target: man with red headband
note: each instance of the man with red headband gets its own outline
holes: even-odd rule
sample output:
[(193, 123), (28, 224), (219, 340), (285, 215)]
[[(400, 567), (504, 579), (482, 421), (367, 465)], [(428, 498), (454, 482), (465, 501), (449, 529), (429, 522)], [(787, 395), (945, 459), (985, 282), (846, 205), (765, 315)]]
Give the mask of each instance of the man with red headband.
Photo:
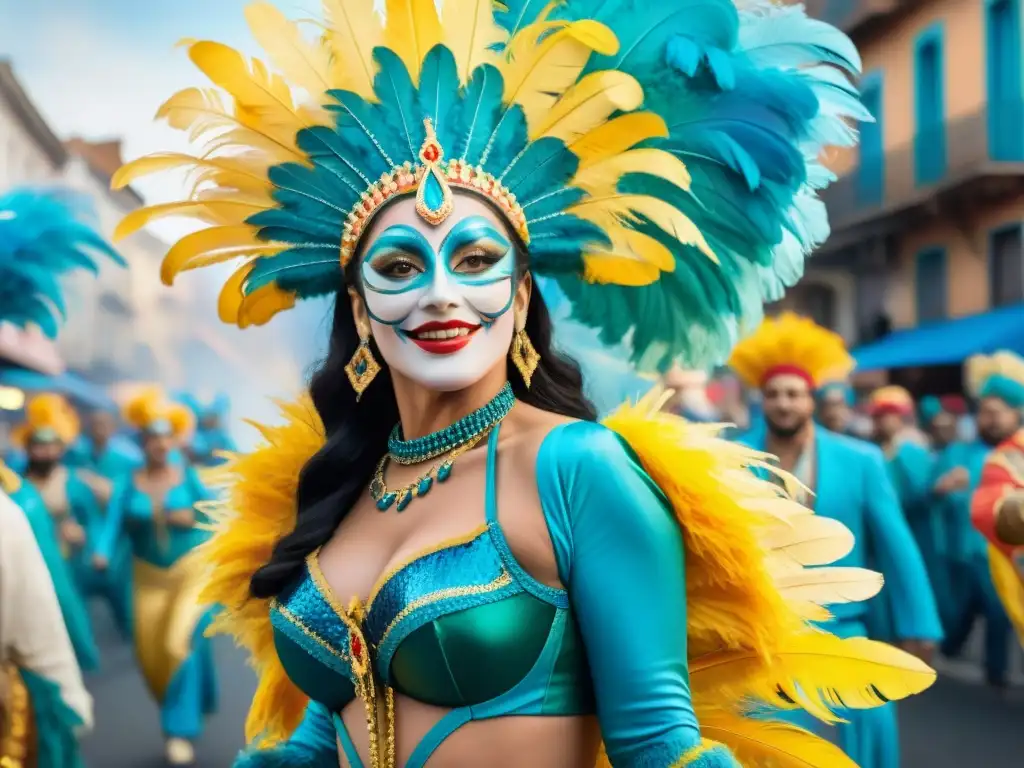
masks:
[[(941, 515), (937, 512), (931, 492), (934, 459), (921, 437), (912, 428), (915, 411), (914, 400), (907, 390), (899, 386), (885, 386), (874, 391), (868, 400), (867, 409), (873, 425), (873, 438), (884, 454), (890, 479), (897, 493), (903, 514), (909, 525), (924, 561), (941, 616), (949, 604), (950, 580), (948, 563), (938, 553), (944, 551), (945, 529)], [(890, 631), (892, 618), (884, 609), (875, 612), (874, 619), (879, 622), (875, 632), (882, 637)]]
[(1021, 426), (1021, 415), (1024, 408), (1024, 360), (1010, 353), (999, 353), (989, 358), (974, 358), (968, 365), (969, 377), (974, 378), (979, 397), (979, 431), (994, 437), (1013, 431), (986, 459), (980, 481), (972, 497), (971, 514), (972, 522), (989, 543), (989, 563), (992, 582), (1024, 646), (1024, 430)]
[[(880, 449), (867, 442), (831, 432), (813, 422), (816, 389), (823, 383), (848, 374), (854, 365), (840, 337), (806, 319), (785, 313), (777, 319), (767, 319), (755, 333), (737, 346), (729, 363), (746, 385), (761, 388), (766, 429), (762, 434), (745, 438), (749, 445), (777, 456), (782, 468), (791, 472), (815, 494), (810, 503), (818, 515), (839, 520), (855, 533), (856, 542), (852, 550), (838, 565), (868, 567), (881, 571), (886, 581), (883, 593), (893, 608), (893, 632), (901, 646), (927, 660), (942, 634), (936, 606), (922, 558), (902, 513)], [(847, 721), (839, 726), (839, 744), (861, 768), (896, 768), (899, 764), (898, 732), (894, 704), (873, 710), (843, 710), (840, 715)], [(867, 636), (867, 608), (863, 602), (829, 606), (834, 618), (826, 628), (843, 637)]]

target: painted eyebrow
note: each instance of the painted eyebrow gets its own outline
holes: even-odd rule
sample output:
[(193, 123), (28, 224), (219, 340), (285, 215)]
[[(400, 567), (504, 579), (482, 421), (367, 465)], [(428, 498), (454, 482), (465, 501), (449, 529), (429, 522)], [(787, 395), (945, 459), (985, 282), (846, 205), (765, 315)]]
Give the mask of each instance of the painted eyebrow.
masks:
[[(481, 239), (485, 237), (496, 240), (498, 244), (507, 248), (511, 248), (512, 244), (497, 227), (487, 219), (481, 216), (472, 216), (461, 221), (446, 235), (441, 244), (439, 251), (443, 252), (448, 248), (461, 246), (475, 239)], [(449, 242), (454, 240), (454, 245)]]
[(410, 241), (418, 255), (427, 256), (434, 254), (432, 246), (418, 230), (405, 224), (397, 224), (388, 228), (380, 234), (371, 246), (364, 257), (364, 261), (369, 260), (380, 251), (387, 248), (394, 248), (409, 251)]

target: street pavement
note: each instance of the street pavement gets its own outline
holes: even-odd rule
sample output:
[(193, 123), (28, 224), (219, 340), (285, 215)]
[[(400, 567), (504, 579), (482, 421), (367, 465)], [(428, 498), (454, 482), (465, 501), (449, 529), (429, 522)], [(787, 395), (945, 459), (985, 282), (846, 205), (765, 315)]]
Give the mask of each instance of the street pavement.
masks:
[[(940, 680), (929, 692), (899, 706), (904, 768), (1020, 768), (1024, 763), (1024, 687), (1002, 696), (974, 682), (965, 682), (967, 676), (960, 674)], [(84, 741), (87, 768), (160, 768), (164, 765), (157, 709), (147, 696), (133, 662), (131, 648), (117, 639), (102, 614), (96, 616), (103, 654), (103, 670), (87, 680), (96, 702), (96, 730)], [(244, 717), (255, 686), (253, 673), (248, 669), (240, 652), (228, 642), (220, 641), (216, 648), (220, 672), (221, 712), (209, 720), (206, 732), (197, 745), (197, 768), (228, 768), (242, 746)]]

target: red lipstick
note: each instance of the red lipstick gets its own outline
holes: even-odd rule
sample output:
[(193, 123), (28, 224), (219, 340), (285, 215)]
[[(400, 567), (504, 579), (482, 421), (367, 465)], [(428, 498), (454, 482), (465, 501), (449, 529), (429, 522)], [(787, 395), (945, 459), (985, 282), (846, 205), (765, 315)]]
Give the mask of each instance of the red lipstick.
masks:
[(472, 335), (481, 327), (459, 320), (431, 321), (406, 332), (410, 339), (419, 347), (430, 354), (443, 355), (452, 354), (464, 348), (470, 342)]

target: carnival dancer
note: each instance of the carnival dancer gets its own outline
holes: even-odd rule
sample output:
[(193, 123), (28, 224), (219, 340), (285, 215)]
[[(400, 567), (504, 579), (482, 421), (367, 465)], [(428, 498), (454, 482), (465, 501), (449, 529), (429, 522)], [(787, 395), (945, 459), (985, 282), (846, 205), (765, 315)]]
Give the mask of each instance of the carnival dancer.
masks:
[(172, 450), (186, 440), (192, 427), (191, 415), (183, 405), (170, 403), (159, 390), (152, 389), (140, 392), (125, 405), (124, 419), (139, 432), (146, 465), (117, 482), (107, 511), (105, 526), (93, 552), (96, 567), (107, 569), (123, 535), (128, 537), (133, 557), (131, 577), (133, 632), (137, 660), (149, 691), (160, 706), (167, 761), (173, 765), (188, 765), (194, 762), (193, 741), (201, 735), (204, 717), (217, 709), (217, 688), (210, 641), (203, 636), (212, 612), (198, 605), (198, 586), (185, 556), (209, 535), (201, 528), (204, 518), (195, 505), (209, 496), (193, 467), (168, 460)]
[(92, 700), (85, 688), (65, 623), (62, 603), (59, 599), (50, 573), (59, 574), (59, 569), (51, 570), (39, 548), (46, 538), (39, 539), (22, 509), (12, 501), (7, 491), (14, 490), (19, 481), (10, 470), (0, 466), (0, 764), (14, 768), (82, 768), (78, 736), (92, 726)]
[[(777, 319), (767, 319), (753, 335), (736, 346), (729, 363), (748, 386), (762, 388), (767, 436), (750, 441), (754, 447), (779, 457), (782, 468), (793, 473), (813, 495), (812, 505), (818, 515), (840, 521), (854, 532), (856, 544), (839, 565), (877, 568), (886, 579), (879, 606), (886, 609), (892, 625), (886, 628), (883, 639), (893, 639), (913, 654), (927, 659), (943, 633), (923, 561), (901, 510), (899, 499), (889, 478), (882, 452), (870, 443), (833, 433), (813, 423), (814, 394), (822, 377), (842, 366), (849, 372), (855, 366), (840, 336), (808, 320), (786, 312)], [(845, 752), (862, 768), (892, 768), (900, 764), (895, 704), (872, 710), (848, 712), (848, 722), (839, 726), (839, 741)], [(856, 602), (832, 607), (833, 620), (824, 626), (841, 637), (866, 637), (869, 633), (868, 604)]]
[[(383, 23), (369, 0), (328, 0), (323, 32), (310, 42), (269, 3), (249, 7), (248, 22), (269, 56), (310, 98), (297, 106), (282, 78), (222, 44), (194, 42), (189, 57), (228, 92), (245, 124), (198, 159), (142, 158), (116, 176), (119, 184), (174, 163), (197, 164), (210, 186), (188, 202), (129, 214), (123, 235), (170, 211), (221, 224), (180, 241), (164, 261), (165, 276), (233, 254), (248, 257), (221, 294), (221, 318), (242, 326), (259, 324), (304, 297), (337, 294), (328, 359), (311, 383), (311, 399), (283, 406), (288, 425), (264, 428), (265, 446), (228, 464), (229, 498), (216, 512), (217, 534), (203, 553), (210, 574), (205, 598), (224, 607), (220, 624), (253, 652), (261, 680), (247, 730), (257, 741), (240, 766), (421, 767), (431, 762), (499, 768), (591, 768), (598, 753), (597, 716), (608, 762), (619, 768), (755, 764), (781, 749), (800, 753), (806, 765), (849, 766), (837, 749), (808, 734), (744, 717), (747, 697), (779, 700), (778, 689), (829, 718), (822, 687), (864, 707), (921, 688), (928, 667), (896, 649), (809, 632), (802, 617), (819, 609), (779, 591), (754, 532), (760, 524), (786, 542), (814, 518), (743, 467), (758, 455), (710, 437), (718, 430), (661, 413), (657, 395), (597, 425), (577, 367), (553, 350), (551, 321), (533, 278), (555, 280), (579, 319), (652, 373), (678, 362), (698, 368), (725, 354), (737, 329), (757, 322), (762, 295), (796, 279), (804, 251), (826, 231), (812, 187), (822, 178), (815, 140), (852, 138), (838, 115), (863, 112), (837, 69), (805, 67), (822, 56), (853, 71), (857, 57), (848, 39), (796, 9), (760, 3), (743, 21), (727, 0), (537, 3), (446, 0), (441, 18), (432, 0), (392, 0)], [(162, 111), (179, 128), (191, 124), (198, 103), (219, 111), (221, 96), (189, 89), (171, 98)], [(839, 526), (809, 560), (824, 564), (850, 536)], [(806, 642), (835, 661), (811, 671), (794, 651)], [(789, 560), (793, 585), (813, 578)]]
[(1020, 640), (1024, 645), (1024, 429), (1020, 428), (1021, 410), (1024, 406), (1024, 360), (1012, 353), (1002, 352), (992, 356), (975, 358), (968, 364), (982, 399), (994, 398), (994, 402), (987, 402), (985, 421), (999, 422), (997, 431), (1007, 431), (1016, 423), (1016, 432), (999, 444), (986, 461), (980, 482), (972, 497), (972, 522), (989, 542), (990, 568), (993, 582)]
[(99, 665), (99, 652), (94, 636), (86, 602), (69, 564), (62, 553), (62, 543), (53, 518), (48, 511), (42, 497), (32, 484), (26, 482), (0, 461), (0, 488), (20, 507), (29, 523), (50, 574), (58, 599), (65, 626), (75, 652), (79, 667), (86, 672), (96, 669)]
[(818, 421), (827, 429), (838, 434), (851, 435), (851, 426), (855, 401), (855, 394), (853, 389), (846, 380), (825, 382), (816, 392)]
[[(992, 450), (1012, 435), (1019, 417), (1013, 404), (1015, 393), (1012, 388), (1002, 383), (1004, 379), (986, 374), (995, 363), (984, 357), (972, 358), (965, 367), (967, 390), (976, 401), (977, 440), (969, 442), (953, 442), (936, 459), (934, 492), (940, 504), (946, 527), (946, 550), (951, 576), (950, 606), (945, 613), (949, 616), (942, 653), (951, 658), (959, 656), (979, 619), (984, 622), (984, 664), (987, 683), (992, 687), (1002, 689), (1007, 686), (1012, 628), (992, 580), (989, 564), (988, 542), (971, 523), (971, 495), (980, 484), (985, 462)], [(987, 378), (992, 378), (991, 386), (985, 388)]]
[(966, 402), (958, 395), (948, 395), (943, 397), (927, 396), (922, 399), (919, 405), (919, 413), (922, 427), (929, 439), (932, 450), (938, 453), (957, 440), (959, 432), (959, 421), (967, 412)]
[(207, 467), (220, 465), (224, 461), (220, 454), (236, 451), (236, 447), (228, 429), (227, 422), (230, 404), (228, 397), (222, 393), (206, 403), (198, 397), (190, 394), (182, 394), (177, 399), (191, 409), (195, 419), (196, 429), (187, 451), (192, 462), (199, 466)]
[(873, 425), (873, 438), (884, 454), (890, 478), (897, 494), (903, 515), (908, 523), (926, 567), (934, 595), (941, 614), (944, 606), (948, 605), (951, 591), (950, 575), (946, 560), (938, 554), (946, 549), (944, 539), (946, 530), (941, 511), (937, 509), (931, 490), (933, 475), (933, 456), (926, 447), (920, 444), (911, 430), (915, 411), (913, 397), (904, 387), (890, 385), (875, 390), (868, 399), (867, 410)]
[(37, 491), (56, 526), (61, 553), (68, 562), (78, 588), (84, 597), (95, 592), (96, 577), (86, 550), (87, 537), (97, 535), (102, 513), (92, 490), (63, 460), (68, 448), (78, 438), (79, 426), (78, 417), (72, 406), (60, 395), (48, 393), (33, 397), (26, 406), (24, 422), (12, 432), (12, 442), (25, 450), (27, 461), (24, 477)]

